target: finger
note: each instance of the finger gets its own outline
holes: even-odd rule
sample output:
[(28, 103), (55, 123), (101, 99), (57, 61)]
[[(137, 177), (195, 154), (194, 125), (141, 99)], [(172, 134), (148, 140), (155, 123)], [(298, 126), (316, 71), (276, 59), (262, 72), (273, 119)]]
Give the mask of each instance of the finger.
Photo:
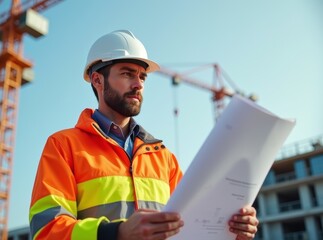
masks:
[(158, 229), (155, 233), (154, 236), (157, 236), (159, 240), (160, 239), (167, 238), (176, 234), (180, 231), (180, 228), (184, 225), (183, 221), (177, 221), (175, 222), (170, 222), (162, 224), (159, 224), (159, 228)]
[(251, 224), (242, 223), (236, 222), (231, 221), (229, 224), (229, 226), (233, 229), (237, 229), (235, 230), (241, 231), (253, 233), (256, 233), (257, 231), (257, 225)]
[(172, 222), (179, 221), (181, 218), (179, 214), (178, 213), (168, 212), (155, 212), (157, 213), (152, 213), (150, 217), (150, 222), (153, 223), (157, 223)]
[(236, 238), (236, 240), (251, 240), (255, 238), (255, 234), (248, 234), (244, 235), (242, 234), (238, 234)]
[(240, 213), (243, 215), (249, 215), (256, 216), (256, 210), (255, 208), (250, 206), (247, 206), (245, 207), (241, 209), (240, 208)]
[(230, 231), (239, 235), (243, 237), (252, 238), (254, 237), (256, 232), (257, 232), (257, 225), (245, 223), (234, 221), (230, 221), (229, 226), (230, 224)]
[(159, 240), (166, 239), (170, 238), (170, 237), (175, 235), (179, 233), (180, 229), (174, 229), (176, 230), (166, 232), (162, 232), (156, 233), (153, 237), (153, 239)]
[(258, 219), (255, 217), (248, 215), (247, 216), (243, 215), (235, 215), (232, 219), (231, 221), (233, 222), (246, 224), (250, 224), (254, 226), (257, 226), (259, 223)]
[(230, 228), (230, 231), (233, 233), (237, 234), (237, 238), (235, 238), (240, 240), (245, 239), (252, 239), (254, 238), (257, 231), (256, 230), (252, 231), (251, 232), (251, 228), (249, 231), (245, 231), (234, 228)]
[(163, 232), (172, 231), (180, 228), (183, 227), (184, 223), (182, 220), (178, 220), (180, 221), (167, 222), (156, 225), (157, 227), (158, 225), (158, 230), (157, 228), (156, 232)]
[(135, 212), (159, 212), (157, 210), (151, 209), (139, 209)]

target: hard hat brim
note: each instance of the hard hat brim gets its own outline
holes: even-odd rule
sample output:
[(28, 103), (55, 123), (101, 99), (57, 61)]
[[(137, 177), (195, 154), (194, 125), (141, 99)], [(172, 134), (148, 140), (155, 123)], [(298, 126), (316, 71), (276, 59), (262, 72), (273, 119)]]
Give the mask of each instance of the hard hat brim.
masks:
[[(125, 60), (125, 63), (127, 59), (132, 60), (136, 60), (141, 61), (147, 64), (148, 66), (146, 69), (146, 73), (150, 73), (153, 72), (160, 70), (160, 66), (155, 62), (151, 60), (143, 58), (134, 57), (124, 56), (125, 57), (116, 58), (112, 60), (113, 63), (113, 60)], [(83, 74), (83, 78), (88, 82), (91, 82), (89, 74), (89, 68), (95, 64), (95, 62), (93, 62), (87, 66), (86, 67)], [(107, 62), (107, 61), (111, 61), (111, 59), (98, 59), (98, 61)], [(129, 61), (130, 63), (133, 61)]]

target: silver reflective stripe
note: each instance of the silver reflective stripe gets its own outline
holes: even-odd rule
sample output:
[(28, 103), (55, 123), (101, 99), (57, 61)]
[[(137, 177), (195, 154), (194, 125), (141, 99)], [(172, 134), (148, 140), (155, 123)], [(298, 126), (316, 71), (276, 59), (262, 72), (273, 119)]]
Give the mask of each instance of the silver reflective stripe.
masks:
[(78, 212), (78, 219), (84, 219), (89, 217), (98, 218), (104, 216), (108, 218), (111, 221), (118, 219), (126, 219), (133, 213), (135, 208), (134, 206), (134, 202), (126, 202), (122, 201), (124, 202), (119, 202), (101, 205), (89, 208), (79, 211)]
[(56, 217), (60, 215), (68, 215), (74, 218), (76, 217), (73, 215), (65, 209), (60, 206), (58, 206), (46, 210), (37, 214), (34, 215), (30, 223), (30, 229), (32, 237), (33, 239), (34, 237), (34, 235), (42, 228)]
[[(78, 212), (78, 219), (84, 219), (89, 217), (98, 218), (103, 216), (107, 217), (110, 221), (121, 219), (127, 219), (134, 213), (135, 209), (135, 207), (134, 202), (129, 202), (121, 201), (123, 202), (119, 202), (101, 205), (89, 208)], [(151, 209), (160, 210), (162, 209), (164, 205), (156, 202), (139, 201), (138, 206), (139, 204), (139, 208)]]
[(159, 203), (155, 202), (144, 201), (140, 201), (138, 202), (139, 208), (144, 209), (151, 209), (160, 210), (158, 211), (162, 210), (163, 206), (164, 208), (164, 204)]

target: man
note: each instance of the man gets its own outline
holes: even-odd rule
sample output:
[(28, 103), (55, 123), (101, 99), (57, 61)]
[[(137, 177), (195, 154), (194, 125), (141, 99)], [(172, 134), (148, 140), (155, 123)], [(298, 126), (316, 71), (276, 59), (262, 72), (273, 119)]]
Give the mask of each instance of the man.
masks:
[[(33, 239), (77, 239), (134, 240), (147, 239), (152, 240), (166, 239), (178, 233), (184, 223), (178, 213), (160, 211), (167, 201), (182, 177), (182, 173), (175, 157), (163, 144), (161, 140), (155, 139), (131, 118), (139, 114), (143, 98), (144, 84), (148, 73), (159, 69), (159, 65), (148, 59), (146, 51), (141, 42), (129, 31), (115, 31), (100, 38), (93, 44), (89, 52), (84, 73), (85, 80), (90, 82), (98, 102), (98, 110), (85, 109), (81, 114), (75, 127), (57, 132), (48, 138), (40, 160), (31, 200), (30, 217), (31, 232)], [(237, 234), (237, 239), (253, 239), (258, 223), (254, 207), (245, 207), (229, 221), (231, 231)]]

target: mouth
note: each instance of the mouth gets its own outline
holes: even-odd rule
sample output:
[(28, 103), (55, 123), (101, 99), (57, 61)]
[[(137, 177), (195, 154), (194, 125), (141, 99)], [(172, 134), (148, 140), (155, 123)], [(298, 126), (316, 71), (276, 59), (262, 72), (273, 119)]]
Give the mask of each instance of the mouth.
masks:
[(127, 94), (126, 96), (127, 98), (135, 100), (141, 102), (142, 101), (142, 97), (140, 93), (136, 93), (134, 94)]
[(141, 102), (142, 99), (140, 95), (128, 95), (127, 98), (135, 101)]

